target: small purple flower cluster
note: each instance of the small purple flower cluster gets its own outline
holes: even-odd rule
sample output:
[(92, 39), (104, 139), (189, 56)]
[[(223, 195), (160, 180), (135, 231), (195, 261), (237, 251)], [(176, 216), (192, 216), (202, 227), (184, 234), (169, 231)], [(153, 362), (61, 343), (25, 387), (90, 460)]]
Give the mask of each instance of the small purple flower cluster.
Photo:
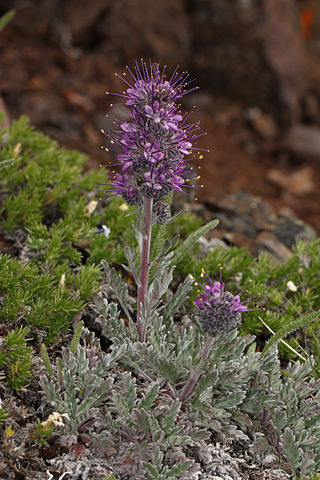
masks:
[(190, 186), (189, 181), (196, 176), (191, 168), (187, 168), (185, 156), (190, 154), (193, 148), (192, 143), (199, 135), (194, 135), (194, 130), (198, 128), (198, 124), (186, 124), (188, 115), (182, 115), (176, 102), (184, 95), (198, 87), (187, 89), (187, 82), (188, 74), (175, 71), (169, 80), (166, 79), (165, 67), (161, 70), (159, 64), (150, 62), (148, 67), (142, 60), (140, 65), (136, 62), (133, 73), (127, 66), (131, 79), (124, 73), (122, 79), (127, 85), (127, 90), (118, 95), (124, 98), (124, 107), (129, 117), (128, 121), (116, 121), (118, 129), (105, 134), (109, 137), (112, 143), (118, 145), (117, 158), (122, 171), (110, 174), (110, 185), (108, 189), (112, 196), (120, 194), (129, 205), (142, 205), (144, 198), (162, 199), (172, 190), (182, 191), (182, 187)]
[(203, 331), (213, 335), (221, 333), (227, 333), (241, 325), (241, 312), (252, 310), (245, 305), (249, 300), (242, 301), (241, 303), (239, 294), (235, 295), (225, 290), (220, 269), (220, 281), (213, 282), (203, 270), (201, 276), (206, 275), (206, 285), (201, 285), (205, 293), (199, 295), (196, 299), (194, 303), (198, 308), (197, 312), (197, 316), (201, 324)]

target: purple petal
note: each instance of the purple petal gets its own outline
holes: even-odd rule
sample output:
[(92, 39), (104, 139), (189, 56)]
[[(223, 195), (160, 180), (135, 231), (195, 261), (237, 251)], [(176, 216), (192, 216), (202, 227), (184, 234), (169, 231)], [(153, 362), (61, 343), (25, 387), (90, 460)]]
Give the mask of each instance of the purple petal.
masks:
[(146, 105), (145, 108), (145, 112), (150, 115), (153, 115), (154, 113), (153, 109), (148, 105)]

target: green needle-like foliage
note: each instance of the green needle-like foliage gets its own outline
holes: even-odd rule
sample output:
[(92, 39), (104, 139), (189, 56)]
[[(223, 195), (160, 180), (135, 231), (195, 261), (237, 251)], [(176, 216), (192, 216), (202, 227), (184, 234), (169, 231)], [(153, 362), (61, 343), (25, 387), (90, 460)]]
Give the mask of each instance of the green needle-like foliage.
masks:
[(29, 329), (20, 327), (10, 331), (7, 334), (0, 345), (0, 369), (3, 373), (3, 377), (10, 388), (14, 390), (18, 390), (27, 385), (32, 375), (31, 373), (32, 353), (32, 348), (27, 346), (28, 339), (26, 337), (29, 332)]
[[(84, 302), (81, 297), (86, 299), (93, 294), (95, 283), (99, 275), (99, 269), (93, 266), (83, 267), (87, 274), (83, 272), (78, 276), (65, 269), (65, 286), (61, 285), (57, 279), (54, 274), (47, 272), (42, 274), (40, 266), (29, 264), (23, 264), (7, 255), (0, 255), (0, 289), (5, 299), (0, 307), (0, 318), (5, 322), (13, 322), (17, 317), (24, 318), (28, 324), (36, 326), (47, 331), (46, 343), (50, 343), (62, 332), (70, 327), (73, 317), (84, 307)], [(82, 277), (86, 278), (81, 283)]]
[[(93, 250), (98, 235), (93, 234), (99, 223), (98, 215), (88, 211), (94, 189), (105, 178), (100, 172), (83, 173), (86, 157), (80, 153), (59, 148), (58, 144), (32, 128), (25, 117), (13, 123), (11, 129), (3, 129), (0, 133), (1, 145), (0, 154), (2, 194), (0, 206), (0, 227), (2, 234), (13, 242), (17, 236), (20, 240), (20, 253), (21, 261), (8, 255), (0, 255), (0, 290), (4, 297), (0, 307), (0, 318), (5, 322), (13, 322), (18, 318), (45, 331), (47, 335), (45, 342), (50, 343), (61, 333), (70, 327), (74, 315), (78, 313), (96, 290), (98, 281), (101, 275), (101, 268), (91, 261), (86, 265), (83, 251), (79, 245), (87, 241), (89, 250), (91, 238)], [(106, 256), (106, 247), (102, 251)]]

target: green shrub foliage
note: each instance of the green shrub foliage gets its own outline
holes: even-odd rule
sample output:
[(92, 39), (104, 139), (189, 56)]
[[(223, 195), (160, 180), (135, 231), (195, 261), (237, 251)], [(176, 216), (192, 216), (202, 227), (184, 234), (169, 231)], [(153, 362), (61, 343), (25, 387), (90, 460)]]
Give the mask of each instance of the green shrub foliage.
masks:
[(9, 387), (14, 390), (18, 390), (25, 386), (29, 383), (31, 376), (32, 352), (32, 348), (27, 345), (28, 338), (26, 338), (29, 332), (28, 328), (19, 327), (6, 333), (7, 334), (0, 338), (1, 341), (0, 346), (0, 366), (1, 376)]

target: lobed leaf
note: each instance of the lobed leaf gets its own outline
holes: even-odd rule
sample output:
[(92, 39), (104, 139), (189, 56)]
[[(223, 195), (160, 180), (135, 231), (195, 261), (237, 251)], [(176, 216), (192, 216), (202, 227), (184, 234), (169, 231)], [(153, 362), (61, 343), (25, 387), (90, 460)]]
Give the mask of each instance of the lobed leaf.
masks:
[(171, 262), (172, 265), (177, 265), (191, 249), (195, 244), (199, 238), (210, 230), (214, 228), (218, 225), (219, 221), (216, 219), (211, 221), (194, 232), (175, 250), (174, 255)]

